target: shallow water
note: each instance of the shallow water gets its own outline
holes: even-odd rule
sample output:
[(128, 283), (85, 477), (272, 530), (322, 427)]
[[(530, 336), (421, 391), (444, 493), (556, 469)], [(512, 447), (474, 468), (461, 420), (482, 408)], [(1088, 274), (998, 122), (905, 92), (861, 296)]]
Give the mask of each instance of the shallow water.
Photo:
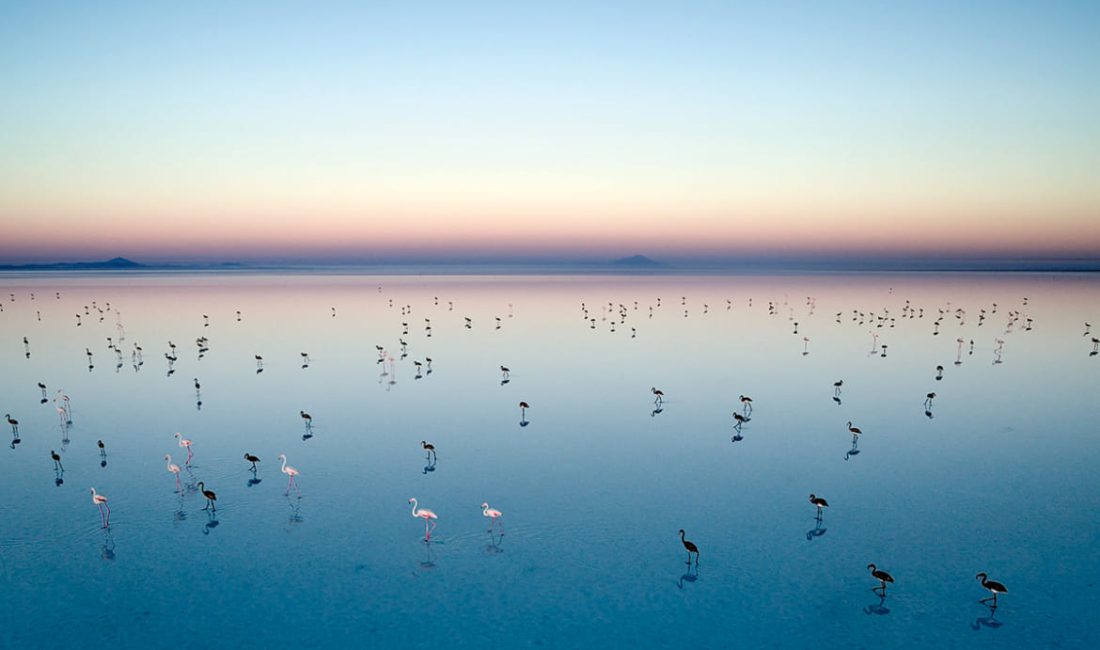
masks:
[[(0, 409), (19, 420), (19, 443), (0, 448), (0, 645), (11, 647), (194, 645), (220, 647), (253, 644), (428, 646), (746, 646), (823, 644), (856, 647), (1097, 647), (1100, 637), (1092, 610), (1100, 564), (1098, 403), (1100, 363), (1083, 323), (1100, 324), (1100, 280), (1087, 275), (580, 276), (52, 275), (0, 277)], [(217, 491), (216, 516), (193, 488), (177, 493), (162, 456), (185, 465), (176, 431), (193, 441), (194, 459), (181, 478)], [(980, 603), (979, 570), (1009, 586), (995, 613)], [(430, 544), (407, 502), (411, 496), (440, 516)], [(896, 577), (884, 600), (872, 593), (871, 561)], [(110, 498), (110, 527), (105, 530), (87, 491), (92, 485)], [(751, 418), (731, 442), (739, 394), (754, 398)], [(688, 566), (676, 532), (682, 527), (701, 549), (699, 566)], [(480, 502), (503, 510), (504, 535), (488, 533)], [(300, 499), (279, 471), (278, 453), (299, 469)], [(819, 526), (806, 496), (812, 491), (831, 502)], [(57, 388), (71, 397), (71, 426), (54, 409)], [(263, 459), (254, 477), (241, 455), (247, 450)], [(436, 444), (439, 461), (427, 463), (420, 440)], [(172, 375), (165, 357), (170, 340), (178, 344)], [(847, 421), (863, 429), (855, 455)], [(55, 471), (49, 450), (59, 451), (65, 471)], [(297, 414), (302, 408), (314, 416), (310, 432)], [(650, 387), (666, 392), (658, 412)], [(521, 427), (520, 400), (532, 404)], [(209, 337), (201, 359), (195, 339)], [(832, 382), (845, 381), (837, 403)]]

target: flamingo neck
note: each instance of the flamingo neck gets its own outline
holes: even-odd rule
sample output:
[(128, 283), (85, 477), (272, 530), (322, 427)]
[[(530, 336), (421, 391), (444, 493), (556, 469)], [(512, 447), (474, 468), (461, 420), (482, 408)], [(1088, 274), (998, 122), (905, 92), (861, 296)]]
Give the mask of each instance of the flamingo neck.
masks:
[(411, 501), (412, 503), (412, 507), (411, 511), (413, 516), (419, 516), (419, 513), (417, 512), (418, 508), (418, 504), (417, 499), (413, 498)]

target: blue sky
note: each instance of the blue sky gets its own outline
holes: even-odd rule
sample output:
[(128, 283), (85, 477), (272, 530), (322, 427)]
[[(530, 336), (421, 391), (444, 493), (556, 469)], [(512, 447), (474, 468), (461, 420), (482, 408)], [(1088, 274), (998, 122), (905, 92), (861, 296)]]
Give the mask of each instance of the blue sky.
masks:
[(505, 252), (541, 258), (645, 253), (666, 258), (776, 253), (816, 255), (953, 253), (1067, 255), (1100, 254), (1100, 125), (1100, 3), (776, 3), (45, 3), (6, 3), (0, 9), (0, 71), (8, 100), (0, 104), (0, 257), (8, 261), (112, 255), (166, 259), (487, 256)]

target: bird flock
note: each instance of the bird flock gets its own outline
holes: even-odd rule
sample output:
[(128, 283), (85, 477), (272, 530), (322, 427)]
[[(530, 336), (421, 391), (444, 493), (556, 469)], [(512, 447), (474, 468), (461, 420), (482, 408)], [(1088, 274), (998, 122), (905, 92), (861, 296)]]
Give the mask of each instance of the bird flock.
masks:
[[(889, 309), (836, 311), (835, 324), (849, 323), (868, 330), (870, 344), (869, 357), (887, 358), (888, 345), (879, 340), (902, 322), (931, 319), (928, 334), (936, 337), (951, 324), (962, 327), (972, 318), (971, 311), (948, 303), (930, 308), (913, 306), (908, 299), (898, 314)], [(581, 302), (581, 323), (594, 331), (603, 322), (606, 333), (629, 332), (629, 339), (637, 339), (645, 324), (665, 304), (659, 296), (643, 311), (638, 303), (604, 302), (597, 309)], [(170, 453), (163, 453), (166, 472), (172, 475), (176, 492), (195, 491), (205, 499), (204, 511), (217, 512), (218, 495), (204, 480), (181, 482), (181, 472), (191, 473), (194, 456), (194, 442), (177, 431), (174, 436), (176, 446), (187, 455), (182, 466), (174, 462)], [(74, 327), (86, 328), (86, 318), (102, 323), (113, 313), (115, 319), (114, 334), (106, 339), (116, 371), (122, 368), (127, 331), (118, 308), (92, 300), (76, 316)], [(413, 305), (398, 305), (403, 319), (396, 349), (375, 344), (376, 362), (388, 387), (395, 385), (399, 364), (408, 358), (409, 334)], [(1023, 297), (1019, 306), (1005, 312), (996, 334), (992, 336), (991, 363), (1004, 364), (1008, 334), (1032, 331), (1035, 320), (1027, 313), (1028, 299)], [(802, 357), (810, 354), (810, 336), (799, 334), (814, 314), (817, 299), (807, 295), (801, 320), (795, 320), (795, 309), (787, 299), (767, 301), (767, 316), (778, 319), (786, 310), (796, 348)], [(731, 442), (743, 442), (745, 429), (753, 419), (754, 399), (741, 393), (735, 399)], [(424, 521), (424, 542), (429, 543), (440, 518), (435, 511), (421, 507), (417, 497), (408, 498), (412, 517)], [(1003, 583), (991, 580), (984, 571), (974, 576), (991, 596), (981, 599), (995, 612), (999, 596), (1009, 592)], [(71, 398), (61, 389), (53, 399), (62, 433), (72, 426)], [(866, 567), (875, 583), (872, 590), (884, 600), (895, 577), (871, 562)], [(281, 473), (287, 476), (286, 497), (293, 489), (299, 499), (302, 494), (297, 480), (303, 474), (288, 462), (286, 453), (277, 454)], [(976, 352), (974, 338), (957, 337), (953, 364), (957, 367)], [(101, 516), (102, 528), (110, 528), (109, 498), (92, 486), (88, 491)], [(480, 504), (481, 515), (488, 520), (490, 533), (496, 528), (503, 535), (503, 513), (485, 501)], [(685, 529), (677, 531), (690, 568), (699, 564), (700, 544), (687, 539)], [(808, 498), (819, 526), (806, 537), (823, 534), (820, 524), (830, 502), (812, 492)], [(847, 461), (859, 453), (859, 441), (864, 432), (849, 420), (845, 426), (852, 439), (843, 459)], [(164, 355), (167, 377), (172, 377), (180, 358), (177, 344), (169, 339)], [(431, 356), (411, 360), (414, 379), (424, 379), (433, 372)], [(1000, 312), (996, 302), (977, 309), (976, 326), (980, 327)], [(419, 441), (428, 463), (425, 473), (433, 470), (438, 459), (436, 445), (426, 440)], [(145, 365), (142, 346), (135, 342), (127, 349), (135, 373)], [(651, 385), (654, 418), (664, 410), (666, 394), (663, 389)], [(4, 414), (12, 432), (11, 448), (15, 450), (22, 440), (18, 419), (10, 413)], [(711, 304), (691, 305), (683, 295), (679, 303), (684, 318), (688, 318), (693, 308), (705, 315), (711, 312)], [(942, 390), (925, 392), (921, 405), (925, 417), (933, 418), (933, 404)], [(198, 360), (210, 353), (212, 341), (204, 335), (195, 337), (195, 349)], [(62, 455), (52, 448), (49, 452), (60, 487), (65, 469)], [(298, 414), (305, 428), (303, 442), (313, 437), (314, 417), (303, 409)], [(254, 478), (258, 474), (262, 458), (247, 450), (242, 456)], [(832, 399), (839, 407), (848, 384), (841, 378), (832, 383)], [(1091, 325), (1086, 321), (1084, 337), (1092, 344), (1088, 356), (1100, 354), (1100, 340), (1091, 335)], [(497, 331), (515, 314), (510, 303), (505, 316), (493, 316), (488, 320)], [(49, 402), (47, 382), (37, 381), (37, 401), (44, 406)], [(508, 365), (498, 364), (501, 386), (512, 382), (512, 370)], [(528, 427), (527, 411), (532, 408), (528, 401), (519, 401), (520, 427)], [(257, 376), (265, 371), (264, 355), (251, 351)], [(314, 360), (309, 352), (301, 351), (298, 359), (301, 369), (309, 369)], [(932, 366), (931, 381), (941, 382), (946, 371), (943, 364)], [(88, 346), (83, 350), (89, 373), (95, 368), (95, 353)], [(478, 324), (473, 316), (461, 316), (460, 327), (468, 331)], [(24, 357), (31, 359), (32, 343), (28, 336), (21, 336)], [(202, 407), (201, 381), (193, 377), (197, 409)], [(102, 467), (106, 467), (106, 444), (97, 440)], [(424, 337), (432, 337), (432, 319), (424, 317)], [(211, 315), (201, 314), (201, 327), (210, 328)], [(242, 322), (242, 310), (235, 310), (235, 322)], [(726, 310), (733, 310), (733, 299), (725, 299)], [(337, 318), (337, 307), (329, 307), (330, 318)], [(454, 301), (447, 301), (448, 312), (454, 311)], [(747, 299), (747, 307), (752, 308), (752, 298)], [(432, 305), (441, 304), (438, 295)], [(387, 306), (396, 307), (391, 298)]]

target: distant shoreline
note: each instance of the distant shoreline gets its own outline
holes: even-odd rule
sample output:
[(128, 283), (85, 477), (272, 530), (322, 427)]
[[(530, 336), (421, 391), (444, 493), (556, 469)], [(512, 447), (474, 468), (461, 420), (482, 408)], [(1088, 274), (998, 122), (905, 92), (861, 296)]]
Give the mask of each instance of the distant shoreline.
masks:
[(602, 276), (616, 277), (737, 276), (785, 275), (901, 275), (972, 274), (987, 275), (1000, 274), (1023, 275), (1100, 275), (1100, 268), (1075, 268), (1059, 267), (1037, 268), (980, 268), (972, 267), (914, 268), (900, 267), (894, 268), (754, 267), (724, 268), (706, 267), (665, 267), (658, 269), (628, 269), (599, 266), (586, 267), (582, 266), (437, 265), (425, 266), (399, 265), (366, 265), (344, 266), (258, 265), (235, 267), (171, 266), (151, 266), (134, 269), (56, 268), (32, 268), (0, 267), (0, 277), (90, 276), (113, 277), (133, 276), (141, 277), (177, 275), (327, 275), (350, 276), (358, 275), (431, 276)]
[(0, 274), (199, 274), (237, 274), (260, 273), (360, 275), (733, 275), (889, 273), (1100, 273), (1100, 260), (1092, 259), (874, 259), (835, 261), (831, 260), (745, 259), (734, 262), (700, 262), (677, 265), (659, 262), (641, 255), (614, 260), (594, 262), (477, 262), (337, 263), (253, 263), (227, 262), (204, 264), (143, 264), (121, 257), (103, 261), (83, 262), (62, 262), (0, 265)]

